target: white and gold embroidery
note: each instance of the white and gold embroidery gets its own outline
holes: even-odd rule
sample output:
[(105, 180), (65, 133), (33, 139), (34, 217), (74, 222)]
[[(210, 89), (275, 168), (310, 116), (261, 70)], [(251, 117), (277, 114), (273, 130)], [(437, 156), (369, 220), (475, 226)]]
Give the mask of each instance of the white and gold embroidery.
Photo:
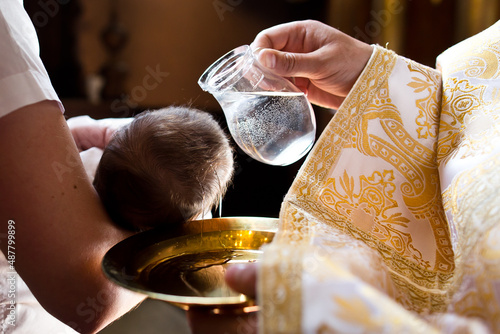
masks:
[[(355, 330), (362, 332), (425, 332), (444, 327), (451, 332), (470, 331), (485, 332), (487, 327), (469, 317), (479, 317), (491, 330), (500, 331), (500, 248), (497, 241), (500, 236), (500, 131), (500, 22), (487, 31), (448, 51), (438, 59), (443, 77), (436, 71), (403, 58), (377, 46), (364, 72), (318, 141), (301, 169), (284, 201), (280, 214), (280, 232), (264, 253), (259, 295), (263, 307), (261, 328), (263, 333), (298, 332), (290, 328), (313, 328), (319, 333)], [(351, 291), (339, 291), (338, 285), (347, 279), (345, 275), (356, 277)], [(315, 295), (321, 302), (322, 311), (308, 312)], [(375, 304), (392, 312), (383, 314), (369, 307)], [(325, 288), (318, 293), (317, 286)]]

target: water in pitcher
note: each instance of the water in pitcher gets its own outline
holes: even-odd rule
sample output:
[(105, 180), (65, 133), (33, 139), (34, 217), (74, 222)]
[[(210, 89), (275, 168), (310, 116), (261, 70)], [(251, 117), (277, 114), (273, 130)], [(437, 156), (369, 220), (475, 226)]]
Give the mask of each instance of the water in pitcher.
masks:
[(217, 97), (225, 113), (229, 129), (237, 144), (248, 154), (255, 159), (268, 164), (285, 166), (298, 160), (308, 152), (315, 140), (315, 120), (312, 108), (302, 92), (226, 92), (223, 97)]

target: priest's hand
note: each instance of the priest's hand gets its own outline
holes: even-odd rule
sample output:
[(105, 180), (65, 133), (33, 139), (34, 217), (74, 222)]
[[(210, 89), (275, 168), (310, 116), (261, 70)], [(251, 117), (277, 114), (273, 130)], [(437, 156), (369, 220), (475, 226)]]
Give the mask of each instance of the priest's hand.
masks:
[(288, 23), (275, 26), (265, 30), (258, 34), (251, 45), (260, 63), (277, 74), (291, 79), (299, 89), (306, 93), (310, 102), (324, 107), (337, 109), (343, 101), (366, 65), (373, 51), (371, 46), (318, 21), (307, 20)]
[(236, 291), (246, 295), (254, 299), (256, 295), (256, 284), (258, 264), (242, 264), (240, 265), (236, 265), (229, 267), (226, 273), (225, 279), (230, 288)]
[[(218, 334), (252, 334), (257, 333), (257, 312), (238, 314), (227, 313), (219, 314), (215, 314), (208, 309), (200, 308), (192, 308), (187, 313), (188, 321), (193, 334), (205, 333)], [(256, 294), (255, 288), (256, 286), (257, 264), (249, 264), (247, 265), (239, 265), (230, 267), (227, 272), (225, 278), (227, 283), (231, 288), (248, 296), (254, 298)]]

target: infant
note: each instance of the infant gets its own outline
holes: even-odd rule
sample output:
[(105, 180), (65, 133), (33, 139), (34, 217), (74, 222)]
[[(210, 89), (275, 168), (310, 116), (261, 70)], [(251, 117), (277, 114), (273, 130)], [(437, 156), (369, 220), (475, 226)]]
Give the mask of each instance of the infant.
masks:
[(182, 107), (168, 107), (162, 109), (144, 112), (132, 119), (123, 119), (113, 123), (111, 119), (95, 121), (88, 117), (80, 121), (69, 119), (68, 124), (80, 150), (86, 150), (80, 154), (87, 168), (92, 169), (91, 164), (86, 163), (84, 153), (92, 153), (95, 162), (96, 151), (95, 146), (104, 148), (95, 173), (93, 184), (111, 218), (120, 226), (137, 231), (149, 229), (164, 224), (178, 224), (208, 213), (224, 194), (233, 174), (233, 153), (227, 137), (221, 127), (210, 114), (192, 108)]

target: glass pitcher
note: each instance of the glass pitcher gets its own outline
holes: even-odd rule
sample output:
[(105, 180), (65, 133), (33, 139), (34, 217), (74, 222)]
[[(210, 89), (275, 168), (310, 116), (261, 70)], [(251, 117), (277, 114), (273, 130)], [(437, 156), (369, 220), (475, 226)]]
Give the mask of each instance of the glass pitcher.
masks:
[(221, 106), (226, 118), (230, 133), (239, 147), (251, 157), (261, 162), (272, 165), (285, 166), (295, 162), (305, 155), (314, 144), (316, 129), (316, 123), (313, 109), (303, 92), (286, 79), (272, 73), (263, 67), (256, 59), (252, 50), (248, 45), (243, 45), (229, 52), (214, 63), (203, 73), (198, 82), (201, 88), (214, 96)]

